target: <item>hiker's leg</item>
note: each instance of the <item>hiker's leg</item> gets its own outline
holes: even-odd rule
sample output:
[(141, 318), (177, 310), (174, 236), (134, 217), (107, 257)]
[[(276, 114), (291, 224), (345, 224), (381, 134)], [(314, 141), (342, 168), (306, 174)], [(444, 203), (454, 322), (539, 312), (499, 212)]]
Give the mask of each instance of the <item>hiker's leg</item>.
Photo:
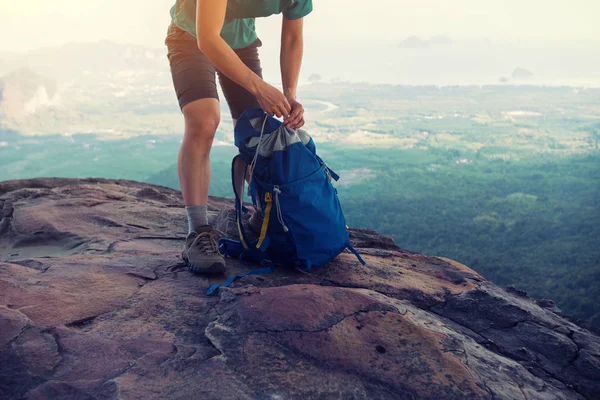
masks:
[(217, 231), (213, 230), (208, 224), (207, 212), (208, 192), (210, 181), (210, 152), (215, 133), (219, 123), (219, 104), (217, 99), (211, 98), (203, 98), (188, 103), (182, 109), (185, 121), (185, 132), (180, 148), (178, 159), (178, 169), (179, 179), (188, 218), (188, 234), (185, 241), (182, 256), (187, 265), (189, 270), (195, 273), (221, 273), (225, 271), (225, 261), (218, 250), (217, 241), (219, 237)]
[(215, 133), (219, 123), (220, 117), (219, 103), (216, 99), (206, 98), (193, 101), (182, 108), (185, 121), (185, 131), (183, 140), (181, 144), (178, 159), (178, 173), (180, 185), (187, 211), (190, 231), (208, 223), (206, 215), (206, 207), (208, 200), (208, 192), (210, 181), (210, 153)]
[(188, 218), (188, 234), (183, 246), (182, 257), (190, 271), (197, 273), (220, 273), (225, 271), (225, 261), (217, 247), (219, 233), (208, 225), (207, 211), (208, 191), (210, 180), (210, 152), (215, 133), (219, 123), (220, 115), (214, 68), (208, 59), (198, 48), (196, 40), (188, 33), (171, 24), (167, 33), (166, 43), (173, 82), (181, 110), (184, 116), (185, 130), (178, 157), (178, 169), (179, 179)]
[(220, 113), (215, 75), (215, 69), (207, 58), (198, 48), (196, 40), (186, 32), (171, 24), (168, 30), (166, 42), (174, 87), (185, 122), (185, 131), (178, 158), (178, 172), (180, 184), (188, 217), (190, 233), (199, 226), (207, 224), (206, 209), (210, 179), (210, 151), (215, 133), (220, 119)]

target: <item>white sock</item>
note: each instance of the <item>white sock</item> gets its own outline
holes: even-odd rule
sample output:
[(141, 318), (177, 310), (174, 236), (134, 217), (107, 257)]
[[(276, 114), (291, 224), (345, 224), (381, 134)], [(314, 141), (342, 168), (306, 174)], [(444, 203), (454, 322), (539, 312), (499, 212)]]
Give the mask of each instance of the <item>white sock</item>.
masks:
[(188, 234), (197, 230), (197, 228), (202, 227), (208, 225), (207, 210), (207, 205), (202, 205), (198, 206), (185, 206), (188, 222)]

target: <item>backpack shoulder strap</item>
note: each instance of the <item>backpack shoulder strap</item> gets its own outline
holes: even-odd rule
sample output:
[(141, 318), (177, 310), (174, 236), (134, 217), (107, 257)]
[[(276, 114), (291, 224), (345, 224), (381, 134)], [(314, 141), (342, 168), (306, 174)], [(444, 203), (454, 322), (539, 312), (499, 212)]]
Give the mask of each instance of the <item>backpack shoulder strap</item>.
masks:
[(249, 240), (242, 223), (243, 215), (245, 208), (243, 204), (243, 198), (245, 181), (245, 177), (248, 169), (248, 163), (245, 162), (240, 154), (238, 154), (233, 158), (232, 165), (232, 183), (235, 196), (235, 202), (236, 222), (241, 243), (245, 249), (249, 248)]
[(269, 244), (269, 239), (267, 233), (273, 201), (271, 193), (266, 192), (263, 200), (266, 207), (264, 211), (265, 214), (258, 239), (254, 241), (250, 241), (243, 224), (243, 214), (246, 210), (243, 204), (243, 199), (245, 180), (249, 165), (243, 158), (241, 154), (234, 157), (232, 164), (232, 183), (235, 196), (236, 226), (237, 225), (240, 240), (245, 250), (254, 247), (261, 251), (265, 251)]

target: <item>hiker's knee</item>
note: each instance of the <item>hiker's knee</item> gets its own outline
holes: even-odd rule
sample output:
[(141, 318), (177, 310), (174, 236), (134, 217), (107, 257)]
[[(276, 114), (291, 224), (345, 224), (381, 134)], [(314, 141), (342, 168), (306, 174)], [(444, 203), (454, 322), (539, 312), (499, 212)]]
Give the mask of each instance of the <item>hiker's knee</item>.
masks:
[(218, 124), (218, 120), (204, 119), (197, 121), (186, 121), (185, 137), (187, 145), (191, 145), (197, 148), (210, 148), (212, 145)]
[(185, 126), (185, 131), (186, 139), (199, 144), (204, 143), (212, 143), (219, 123), (219, 119), (218, 116), (205, 115), (188, 119), (186, 117)]
[(185, 106), (182, 111), (185, 119), (185, 131), (186, 141), (194, 145), (202, 146), (211, 145), (220, 121), (220, 117), (218, 103), (213, 99), (202, 99), (205, 100), (214, 100), (208, 102), (196, 101)]

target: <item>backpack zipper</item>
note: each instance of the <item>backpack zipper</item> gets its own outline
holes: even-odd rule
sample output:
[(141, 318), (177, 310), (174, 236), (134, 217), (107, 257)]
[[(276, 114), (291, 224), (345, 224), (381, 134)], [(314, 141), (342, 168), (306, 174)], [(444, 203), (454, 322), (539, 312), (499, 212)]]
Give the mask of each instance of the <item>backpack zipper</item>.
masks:
[(277, 214), (278, 221), (279, 221), (283, 229), (286, 234), (289, 230), (288, 227), (284, 223), (281, 211), (279, 199), (279, 195), (281, 192), (278, 185), (275, 185), (273, 189), (275, 194), (275, 202)]

